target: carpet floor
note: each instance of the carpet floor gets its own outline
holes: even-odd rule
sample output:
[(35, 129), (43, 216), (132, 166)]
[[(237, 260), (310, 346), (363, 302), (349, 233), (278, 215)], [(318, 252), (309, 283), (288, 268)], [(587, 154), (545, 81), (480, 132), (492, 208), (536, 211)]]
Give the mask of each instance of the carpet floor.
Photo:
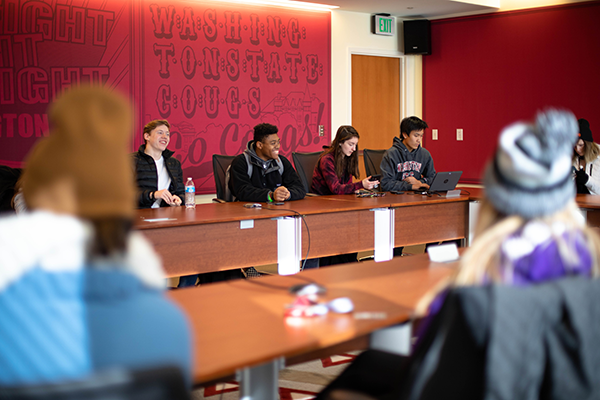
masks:
[[(310, 400), (328, 384), (332, 380), (339, 375), (356, 356), (360, 352), (354, 352), (338, 355), (293, 366), (280, 371), (279, 380), (279, 390), (280, 400)], [(197, 400), (207, 399), (208, 400), (236, 400), (240, 398), (239, 386), (237, 382), (232, 381), (196, 389), (192, 394), (192, 399)]]

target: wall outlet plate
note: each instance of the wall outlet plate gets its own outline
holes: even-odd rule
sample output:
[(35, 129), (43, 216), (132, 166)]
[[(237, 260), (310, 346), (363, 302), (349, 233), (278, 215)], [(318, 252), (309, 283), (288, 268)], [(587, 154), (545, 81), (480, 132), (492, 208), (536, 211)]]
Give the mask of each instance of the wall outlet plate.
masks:
[(319, 135), (320, 137), (324, 136), (324, 125), (319, 125), (318, 127)]
[(438, 131), (437, 129), (433, 129), (432, 132), (432, 140), (438, 140)]
[(457, 129), (457, 141), (463, 141), (463, 129)]

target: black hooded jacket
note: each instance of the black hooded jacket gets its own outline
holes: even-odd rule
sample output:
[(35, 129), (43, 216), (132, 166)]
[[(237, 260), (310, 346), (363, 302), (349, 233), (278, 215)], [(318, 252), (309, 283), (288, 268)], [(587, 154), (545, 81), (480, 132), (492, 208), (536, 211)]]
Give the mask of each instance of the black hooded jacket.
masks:
[(420, 146), (412, 152), (406, 147), (400, 138), (394, 136), (393, 146), (385, 152), (380, 167), (382, 176), (381, 183), (383, 191), (404, 191), (412, 189), (412, 185), (403, 180), (409, 176), (429, 185), (431, 184), (436, 174), (432, 157), (429, 151)]
[(252, 165), (251, 177), (248, 176), (248, 164), (246, 160), (246, 155), (242, 154), (238, 155), (232, 162), (230, 172), (229, 187), (233, 195), (238, 201), (261, 202), (268, 202), (268, 191), (273, 191), (279, 186), (283, 186), (287, 188), (291, 195), (290, 200), (299, 200), (304, 198), (306, 193), (303, 185), (299, 177), (289, 161), (283, 156), (279, 155), (279, 162), (275, 160), (264, 161), (255, 153), (253, 141), (250, 141), (245, 151)]

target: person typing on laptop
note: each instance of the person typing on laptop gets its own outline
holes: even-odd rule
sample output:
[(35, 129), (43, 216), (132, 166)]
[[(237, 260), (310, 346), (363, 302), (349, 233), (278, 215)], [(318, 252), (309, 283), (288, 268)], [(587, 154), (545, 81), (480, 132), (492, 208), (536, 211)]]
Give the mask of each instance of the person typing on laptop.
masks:
[[(420, 145), (425, 131), (428, 126), (426, 122), (415, 116), (402, 119), (400, 127), (400, 137), (394, 137), (393, 146), (385, 152), (380, 167), (382, 176), (381, 185), (383, 191), (389, 191), (428, 190), (436, 174), (431, 154)], [(396, 247), (393, 251), (394, 256), (402, 256), (403, 247)]]
[(415, 116), (411, 116), (402, 120), (400, 127), (400, 136), (394, 138), (393, 146), (385, 152), (380, 166), (382, 176), (381, 183), (383, 191), (428, 190), (433, 179), (436, 173), (432, 157), (428, 150), (424, 149), (421, 145), (424, 131), (428, 126), (426, 122)]

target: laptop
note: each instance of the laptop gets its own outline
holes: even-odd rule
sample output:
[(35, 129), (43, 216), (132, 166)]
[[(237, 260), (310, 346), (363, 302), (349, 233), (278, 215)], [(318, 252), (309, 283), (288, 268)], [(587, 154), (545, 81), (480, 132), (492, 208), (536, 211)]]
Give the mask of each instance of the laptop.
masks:
[(435, 176), (427, 192), (445, 192), (450, 190), (454, 190), (462, 174), (462, 171), (454, 171), (450, 172), (438, 172)]

